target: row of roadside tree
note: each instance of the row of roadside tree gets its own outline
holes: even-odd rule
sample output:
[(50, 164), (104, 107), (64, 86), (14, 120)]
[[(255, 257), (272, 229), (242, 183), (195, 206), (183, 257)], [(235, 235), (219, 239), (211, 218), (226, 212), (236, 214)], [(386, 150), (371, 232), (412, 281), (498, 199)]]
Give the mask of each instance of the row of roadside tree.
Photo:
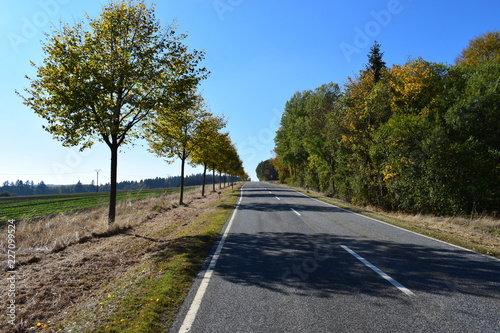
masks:
[[(86, 22), (77, 22), (73, 25), (66, 24), (49, 34), (43, 46), (45, 57), (41, 65), (33, 64), (37, 71), (37, 78), (29, 78), (30, 86), (21, 96), (26, 104), (48, 123), (43, 127), (66, 147), (78, 146), (81, 150), (89, 148), (96, 142), (104, 142), (111, 150), (109, 224), (114, 223), (116, 211), (118, 149), (139, 139), (146, 139), (150, 145), (150, 151), (170, 161), (174, 157), (182, 160), (182, 179), (185, 162), (202, 165), (215, 171), (246, 178), (242, 163), (227, 133), (220, 132), (226, 123), (224, 119), (209, 112), (198, 90), (199, 83), (209, 75), (208, 71), (198, 65), (204, 58), (204, 53), (196, 50), (190, 51), (182, 41), (188, 36), (176, 33), (176, 23), (164, 28), (156, 18), (154, 5), (148, 5), (142, 0), (113, 1), (103, 6), (102, 13), (96, 18), (87, 17)], [(179, 202), (184, 201), (182, 189)]]
[(482, 212), (495, 213), (500, 206), (500, 32), (494, 30), (472, 40), (457, 58), (454, 66), (431, 62), (421, 58), (413, 59), (402, 65), (386, 66), (379, 44), (375, 42), (369, 54), (367, 66), (341, 87), (334, 83), (325, 84), (315, 89), (295, 93), (286, 104), (276, 139), (274, 164), (282, 182), (310, 187), (357, 204), (379, 206), (387, 209), (436, 214), (460, 214)]

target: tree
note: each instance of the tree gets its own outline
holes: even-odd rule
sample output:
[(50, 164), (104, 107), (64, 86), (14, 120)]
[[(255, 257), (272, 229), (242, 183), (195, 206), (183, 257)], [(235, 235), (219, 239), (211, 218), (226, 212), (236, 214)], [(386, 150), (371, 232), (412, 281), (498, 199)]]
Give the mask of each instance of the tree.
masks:
[(272, 159), (268, 159), (259, 163), (256, 168), (256, 173), (259, 180), (261, 181), (278, 180), (278, 174), (271, 160)]
[[(217, 141), (215, 141), (215, 153), (211, 162), (211, 167), (213, 171), (213, 176), (215, 180), (215, 171), (219, 171), (220, 187), (222, 186), (222, 174), (228, 174), (231, 176), (237, 176), (241, 178), (245, 178), (245, 173), (242, 162), (233, 143), (232, 142), (228, 134), (223, 134), (219, 136)], [(215, 181), (213, 184), (213, 189), (215, 192)]]
[(461, 63), (451, 68), (447, 83), (449, 87), (446, 97), (446, 108), (444, 131), (455, 153), (453, 156), (446, 155), (447, 160), (455, 159), (457, 189), (467, 201), (467, 206), (463, 209), (473, 213), (476, 209), (495, 211), (500, 205), (500, 78), (500, 58), (494, 60), (483, 62), (473, 66)]
[(500, 31), (491, 31), (493, 32), (488, 32), (470, 41), (468, 46), (464, 49), (456, 60), (457, 64), (463, 63), (469, 65), (476, 65), (480, 63), (500, 59)]
[(489, 33), (470, 44), (454, 67), (430, 62), (418, 58), (385, 70), (379, 45), (375, 43), (369, 55), (369, 63), (355, 78), (349, 78), (342, 91), (331, 84), (295, 94), (287, 103), (277, 132), (274, 163), (282, 181), (297, 183), (305, 181), (311, 186), (357, 204), (369, 204), (384, 208), (435, 214), (458, 214), (497, 211), (500, 203), (500, 61), (497, 43), (499, 39), (496, 33)]
[(209, 116), (200, 125), (198, 135), (203, 143), (194, 148), (191, 158), (192, 165), (203, 165), (204, 169), (203, 173), (202, 196), (205, 196), (206, 175), (207, 169), (211, 164), (215, 164), (214, 160), (217, 155), (218, 142), (222, 141), (221, 136), (228, 134), (221, 134), (219, 131), (226, 126), (226, 122), (223, 117)]
[(172, 158), (179, 158), (181, 161), (181, 173), (180, 196), (179, 203), (183, 205), (184, 183), (184, 175), (185, 163), (198, 146), (205, 142), (204, 132), (206, 127), (210, 126), (207, 122), (213, 117), (209, 112), (205, 111), (201, 96), (190, 96), (190, 102), (183, 101), (173, 108), (162, 110), (150, 125), (150, 131), (146, 137), (150, 146), (150, 151), (161, 157), (166, 157), (169, 163), (173, 162)]
[(214, 193), (216, 191), (215, 184), (215, 172), (221, 170), (224, 158), (224, 152), (229, 145), (231, 144), (231, 140), (228, 133), (220, 133), (214, 138), (211, 153), (208, 159), (207, 165), (212, 171), (212, 189)]
[(175, 26), (168, 27), (164, 30), (154, 16), (154, 6), (147, 7), (142, 0), (112, 2), (103, 7), (101, 15), (94, 19), (87, 16), (88, 28), (81, 21), (73, 26), (65, 25), (58, 31), (54, 31), (43, 47), (46, 57), (42, 66), (37, 66), (37, 79), (30, 79), (31, 87), (27, 89), (28, 97), (23, 97), (24, 103), (34, 109), (35, 113), (47, 120), (48, 125), (43, 127), (66, 147), (79, 146), (81, 150), (91, 147), (95, 141), (105, 142), (111, 152), (111, 172), (109, 213), (108, 220), (111, 225), (115, 218), (118, 148), (140, 137), (146, 125), (158, 109), (163, 109), (192, 89), (206, 76), (206, 69), (196, 69), (198, 64), (203, 58), (203, 53), (196, 51), (190, 53), (182, 42), (186, 35), (176, 35)]
[(373, 73), (375, 83), (379, 82), (381, 78), (383, 71), (386, 67), (386, 63), (382, 60), (384, 52), (380, 52), (380, 45), (376, 40), (371, 48), (368, 57), (369, 62), (366, 68), (368, 72)]
[(399, 113), (410, 113), (427, 114), (435, 111), (435, 103), (444, 91), (444, 79), (447, 73), (448, 67), (442, 64), (429, 62), (419, 58), (417, 59), (408, 61), (405, 65), (398, 65), (393, 67), (389, 72), (391, 89), (393, 93), (392, 106), (393, 111)]
[(83, 185), (80, 180), (79, 180), (75, 186), (74, 187), (74, 193), (81, 193), (85, 191), (85, 189)]
[(35, 190), (35, 194), (41, 194), (39, 195), (47, 194), (48, 192), (48, 186), (42, 181), (36, 186)]
[(297, 92), (286, 102), (280, 125), (275, 138), (275, 152), (280, 158), (280, 162), (284, 166), (288, 168), (288, 173), (291, 178), (287, 180), (293, 184), (303, 185), (305, 179), (305, 165), (307, 164), (308, 154), (304, 144), (307, 136), (307, 128), (306, 123), (309, 116), (307, 107), (308, 97), (314, 92), (309, 91)]

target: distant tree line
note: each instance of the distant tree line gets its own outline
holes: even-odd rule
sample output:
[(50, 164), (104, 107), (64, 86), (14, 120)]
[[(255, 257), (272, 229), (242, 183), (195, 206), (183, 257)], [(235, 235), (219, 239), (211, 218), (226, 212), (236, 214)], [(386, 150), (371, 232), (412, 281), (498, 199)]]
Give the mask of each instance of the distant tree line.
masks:
[[(42, 181), (37, 184), (32, 181), (24, 181), (18, 180), (14, 182), (5, 181), (0, 188), (0, 196), (27, 195), (69, 194), (76, 193), (97, 192), (97, 187), (92, 180), (92, 184), (83, 184), (79, 181), (74, 185), (47, 185)], [(164, 188), (179, 187), (181, 182), (181, 176), (174, 176), (165, 178), (159, 177), (137, 181), (122, 181), (117, 183), (117, 190), (130, 190), (149, 189)], [(230, 177), (226, 175), (216, 175), (206, 174), (206, 183), (211, 184), (220, 184), (227, 183), (241, 179), (238, 177)], [(203, 173), (186, 176), (184, 179), (185, 186), (198, 186), (203, 184)], [(99, 192), (109, 192), (110, 188), (110, 183), (99, 185)]]
[(301, 186), (307, 184), (312, 188), (357, 204), (377, 206), (393, 210), (450, 215), (482, 212), (495, 213), (500, 206), (500, 31), (487, 33), (472, 40), (452, 65), (429, 62), (421, 58), (413, 59), (402, 65), (387, 67), (378, 43), (371, 48), (366, 67), (342, 87), (333, 83), (325, 84), (315, 89), (295, 93), (286, 104), (275, 142), (275, 158), (273, 162), (279, 174), (280, 181)]

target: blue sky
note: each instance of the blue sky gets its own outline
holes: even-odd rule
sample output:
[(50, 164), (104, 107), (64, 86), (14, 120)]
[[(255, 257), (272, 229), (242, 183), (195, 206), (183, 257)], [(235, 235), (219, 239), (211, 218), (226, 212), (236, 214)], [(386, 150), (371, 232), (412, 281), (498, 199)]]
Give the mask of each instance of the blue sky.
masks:
[[(247, 172), (255, 179), (255, 167), (260, 161), (270, 158), (274, 143), (273, 139), (286, 101), (297, 91), (314, 88), (328, 82), (345, 83), (347, 77), (355, 75), (366, 63), (369, 50), (375, 39), (380, 43), (387, 65), (403, 64), (411, 57), (422, 57), (426, 60), (451, 64), (470, 39), (488, 31), (500, 29), (500, 0), (467, 1), (393, 0), (313, 0), (309, 1), (275, 0), (159, 0), (156, 9), (157, 18), (167, 26), (174, 18), (178, 23), (178, 32), (190, 35), (184, 42), (192, 49), (205, 49), (206, 58), (203, 64), (212, 74), (200, 87), (213, 113), (226, 116), (229, 120), (227, 128), (237, 146)], [(41, 64), (43, 57), (41, 47), (44, 34), (60, 21), (71, 23), (84, 17), (85, 12), (94, 17), (99, 14), (105, 0), (28, 0), (24, 1), (2, 1), (0, 5), (0, 111), (0, 183), (19, 179), (56, 184), (90, 183), (96, 176), (95, 169), (101, 169), (99, 183), (108, 182), (110, 153), (106, 144), (97, 144), (89, 150), (80, 153), (77, 148), (65, 148), (41, 128), (45, 121), (22, 103), (15, 90), (22, 90), (29, 84), (24, 75), (35, 75), (29, 61)], [(118, 181), (180, 175), (179, 163), (169, 164), (148, 152), (146, 143), (140, 142), (123, 148), (118, 161)], [(200, 169), (189, 169), (188, 173), (200, 172)]]

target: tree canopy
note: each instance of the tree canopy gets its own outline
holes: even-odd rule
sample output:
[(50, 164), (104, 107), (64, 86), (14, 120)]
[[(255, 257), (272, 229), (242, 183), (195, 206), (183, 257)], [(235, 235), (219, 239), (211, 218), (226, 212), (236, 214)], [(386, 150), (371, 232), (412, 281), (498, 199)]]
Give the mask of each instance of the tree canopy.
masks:
[(500, 31), (491, 31), (477, 37), (470, 41), (468, 45), (461, 53), (457, 58), (456, 63), (462, 63), (472, 65), (476, 65), (482, 62), (494, 61), (500, 59)]
[(256, 174), (259, 180), (261, 181), (278, 180), (278, 173), (275, 168), (271, 159), (269, 159), (259, 163), (256, 168)]
[(459, 214), (497, 211), (500, 206), (500, 59), (497, 55), (500, 36), (498, 31), (487, 33), (472, 41), (453, 66), (430, 62), (420, 58), (409, 60), (404, 64), (386, 68), (378, 42), (370, 49), (368, 65), (342, 87), (332, 83), (315, 89), (295, 93), (286, 104), (275, 141), (275, 164), (281, 181), (303, 186), (307, 183), (311, 187), (354, 203), (404, 211), (440, 214)]

